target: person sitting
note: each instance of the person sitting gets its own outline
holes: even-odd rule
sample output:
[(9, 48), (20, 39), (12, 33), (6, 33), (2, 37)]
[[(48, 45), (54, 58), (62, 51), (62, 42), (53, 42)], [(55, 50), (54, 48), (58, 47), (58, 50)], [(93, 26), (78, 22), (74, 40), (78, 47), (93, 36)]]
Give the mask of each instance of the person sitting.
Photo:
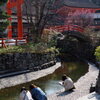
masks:
[(65, 90), (65, 91), (69, 91), (75, 89), (74, 83), (73, 83), (72, 79), (64, 74), (62, 77), (62, 82), (63, 80), (62, 85), (64, 86)]
[(32, 98), (35, 100), (47, 100), (46, 94), (40, 89), (40, 88), (33, 84), (31, 84), (30, 87), (30, 91), (32, 95)]
[(24, 87), (23, 88), (22, 86), (20, 95), (19, 99), (22, 100), (34, 100), (32, 97), (30, 92)]

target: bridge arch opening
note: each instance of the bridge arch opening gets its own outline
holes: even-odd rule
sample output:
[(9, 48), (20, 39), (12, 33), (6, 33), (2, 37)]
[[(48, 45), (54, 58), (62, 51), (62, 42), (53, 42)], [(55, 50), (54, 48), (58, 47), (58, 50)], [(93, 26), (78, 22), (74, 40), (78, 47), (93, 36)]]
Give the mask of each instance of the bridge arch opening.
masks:
[(77, 56), (78, 59), (82, 59), (80, 58), (85, 59), (83, 58), (91, 59), (90, 55), (89, 57), (88, 54), (89, 56), (90, 52), (92, 56), (92, 51), (91, 53), (92, 48), (91, 42), (90, 39), (89, 39), (84, 35), (82, 33), (74, 32), (70, 31), (72, 32), (66, 31), (62, 32), (62, 33), (64, 36), (64, 38), (60, 40), (58, 40), (57, 45), (58, 49), (59, 47), (61, 51), (60, 52), (62, 53), (69, 54), (74, 57), (76, 58)]

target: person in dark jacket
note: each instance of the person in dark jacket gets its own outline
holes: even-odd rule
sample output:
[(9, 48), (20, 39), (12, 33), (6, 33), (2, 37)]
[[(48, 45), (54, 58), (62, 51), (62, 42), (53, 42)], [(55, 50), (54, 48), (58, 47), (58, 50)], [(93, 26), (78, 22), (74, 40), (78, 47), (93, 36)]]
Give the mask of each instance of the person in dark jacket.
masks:
[(36, 85), (32, 84), (30, 86), (30, 91), (33, 99), (36, 100), (47, 100), (46, 94), (38, 87)]

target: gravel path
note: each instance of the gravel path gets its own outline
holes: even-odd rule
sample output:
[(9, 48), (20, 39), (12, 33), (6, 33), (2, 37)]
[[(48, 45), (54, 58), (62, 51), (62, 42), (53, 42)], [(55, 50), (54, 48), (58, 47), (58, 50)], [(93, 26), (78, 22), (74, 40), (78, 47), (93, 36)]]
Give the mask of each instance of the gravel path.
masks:
[(76, 90), (75, 88), (74, 92), (66, 93), (62, 92), (65, 90), (60, 90), (60, 91), (54, 94), (48, 96), (48, 100), (77, 100), (78, 98), (83, 96), (89, 94), (89, 89), (91, 85), (91, 83), (96, 83), (96, 79), (98, 76), (98, 74), (99, 70), (94, 66), (96, 65), (90, 64), (89, 65), (89, 71), (76, 82), (75, 84)]

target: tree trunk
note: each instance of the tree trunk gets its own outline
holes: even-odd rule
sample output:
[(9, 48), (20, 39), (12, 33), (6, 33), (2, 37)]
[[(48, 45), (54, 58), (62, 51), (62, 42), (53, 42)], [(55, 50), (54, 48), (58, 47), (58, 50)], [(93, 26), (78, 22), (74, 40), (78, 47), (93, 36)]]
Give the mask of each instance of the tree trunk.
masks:
[(28, 38), (29, 43), (30, 42), (37, 43), (40, 41), (41, 35), (38, 30), (33, 30), (29, 33)]

